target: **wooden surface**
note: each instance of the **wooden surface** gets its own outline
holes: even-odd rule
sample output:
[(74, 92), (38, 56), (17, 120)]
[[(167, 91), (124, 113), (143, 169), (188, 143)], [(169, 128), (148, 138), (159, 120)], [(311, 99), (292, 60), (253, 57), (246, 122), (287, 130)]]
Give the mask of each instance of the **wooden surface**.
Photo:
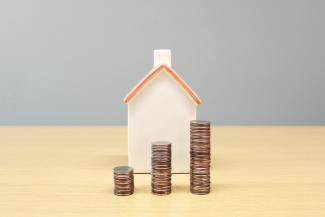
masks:
[(0, 127), (0, 217), (22, 216), (26, 217), (69, 216), (113, 217), (120, 216), (155, 216), (219, 216), (223, 217), (250, 216), (296, 216), (325, 216), (325, 127), (214, 127), (213, 132), (212, 193), (204, 196), (189, 194), (189, 174), (173, 175), (173, 193), (168, 196), (155, 196), (150, 193), (150, 175), (135, 175), (135, 194), (127, 197), (117, 197), (112, 194), (112, 167), (127, 164), (127, 136), (125, 127)]

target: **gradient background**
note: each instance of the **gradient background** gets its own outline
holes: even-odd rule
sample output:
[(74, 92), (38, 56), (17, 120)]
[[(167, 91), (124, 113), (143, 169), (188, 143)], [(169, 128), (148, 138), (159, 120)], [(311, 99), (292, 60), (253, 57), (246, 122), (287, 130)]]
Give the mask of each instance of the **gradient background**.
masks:
[(325, 123), (325, 0), (276, 0), (220, 1), (134, 0), (120, 1), (98, 0), (28, 0), (1, 0), (0, 8), (0, 125), (117, 125), (126, 124), (127, 116), (127, 107), (123, 102), (124, 95), (152, 68), (153, 60), (152, 54), (154, 48), (171, 48), (173, 56), (172, 60), (173, 68), (187, 81), (203, 100), (203, 104), (199, 107), (198, 118), (211, 120), (215, 124), (255, 124), (262, 125), (275, 124), (284, 125), (307, 124), (316, 125)]

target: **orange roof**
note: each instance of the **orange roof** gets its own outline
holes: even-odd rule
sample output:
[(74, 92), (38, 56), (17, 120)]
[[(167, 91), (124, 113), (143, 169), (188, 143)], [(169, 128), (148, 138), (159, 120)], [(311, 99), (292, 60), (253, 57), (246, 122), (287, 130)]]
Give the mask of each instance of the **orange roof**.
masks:
[(189, 95), (197, 104), (201, 104), (201, 100), (198, 96), (182, 78), (170, 67), (166, 65), (163, 64), (155, 68), (151, 71), (134, 87), (127, 95), (124, 99), (124, 103), (129, 103), (144, 87), (147, 82), (148, 82), (164, 69), (168, 74), (174, 78)]

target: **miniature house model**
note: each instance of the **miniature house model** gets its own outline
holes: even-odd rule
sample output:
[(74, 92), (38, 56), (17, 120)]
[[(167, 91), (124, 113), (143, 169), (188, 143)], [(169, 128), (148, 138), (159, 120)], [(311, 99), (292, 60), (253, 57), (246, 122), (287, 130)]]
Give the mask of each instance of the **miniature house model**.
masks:
[(188, 173), (190, 168), (190, 121), (196, 119), (196, 113), (197, 107), (201, 102), (200, 98), (190, 87), (171, 67), (171, 54), (170, 50), (154, 50), (154, 67), (128, 94), (123, 101), (128, 104), (128, 164), (133, 167), (136, 173), (151, 173), (151, 143), (154, 141), (168, 141), (172, 142), (172, 173)]

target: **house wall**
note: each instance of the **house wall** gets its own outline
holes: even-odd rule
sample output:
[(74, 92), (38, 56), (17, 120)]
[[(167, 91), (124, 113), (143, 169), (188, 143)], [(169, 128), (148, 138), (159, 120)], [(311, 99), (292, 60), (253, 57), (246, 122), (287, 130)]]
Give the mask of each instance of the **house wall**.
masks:
[(151, 142), (161, 140), (167, 140), (172, 142), (172, 166), (173, 172), (184, 173), (189, 172), (190, 158), (189, 152), (190, 120), (196, 119), (196, 105), (190, 97), (179, 85), (175, 80), (166, 73), (162, 72), (147, 85), (128, 105), (128, 148), (129, 165), (134, 167), (135, 172), (151, 172)]

